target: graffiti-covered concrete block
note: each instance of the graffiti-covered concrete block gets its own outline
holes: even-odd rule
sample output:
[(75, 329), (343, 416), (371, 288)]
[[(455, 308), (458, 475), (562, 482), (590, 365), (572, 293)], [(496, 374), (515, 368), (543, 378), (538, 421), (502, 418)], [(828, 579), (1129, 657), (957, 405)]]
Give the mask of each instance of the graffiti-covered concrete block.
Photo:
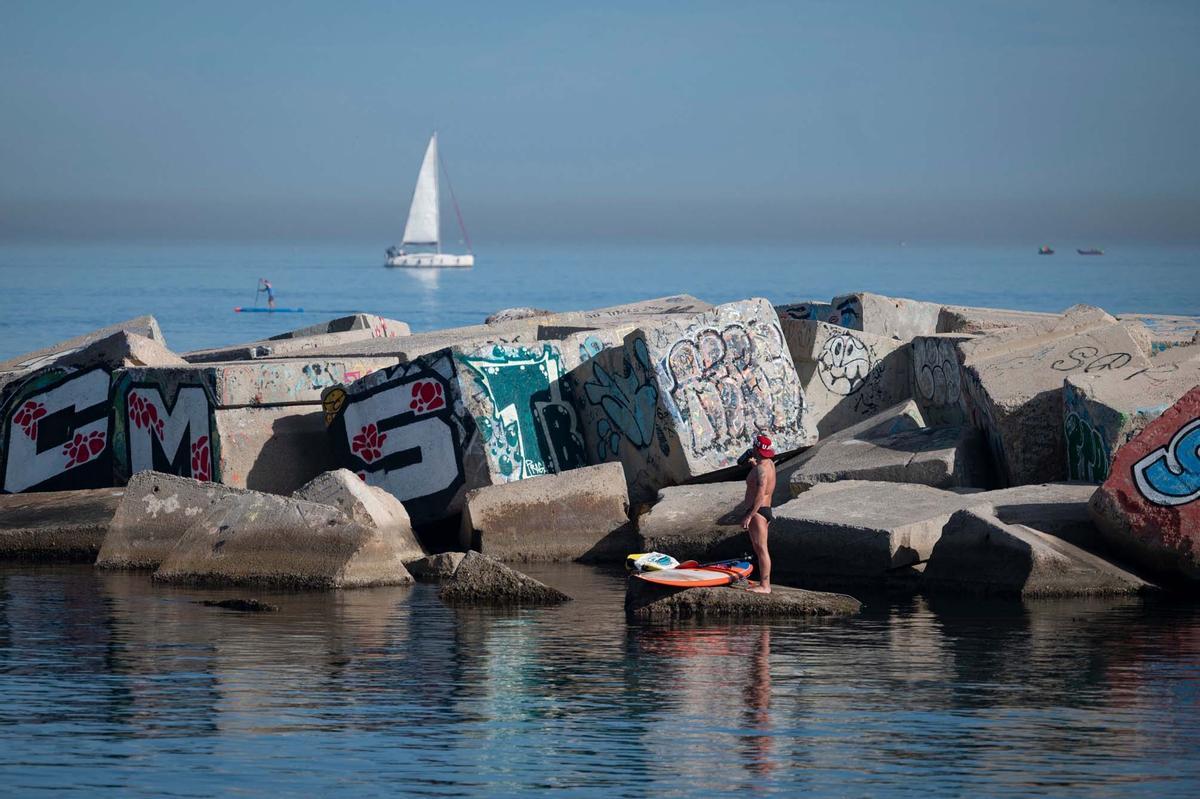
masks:
[(623, 337), (620, 346), (605, 347), (572, 371), (592, 461), (622, 461), (633, 501), (648, 501), (658, 489), (733, 466), (756, 431), (771, 437), (778, 452), (787, 452), (812, 443), (816, 438), (805, 426), (803, 395), (774, 310), (765, 300), (753, 299), (718, 306), (704, 313), (663, 316)]
[(937, 332), (937, 321), (942, 308), (940, 304), (861, 292), (838, 296), (831, 300), (832, 309), (827, 321), (843, 327), (881, 337), (907, 341), (918, 335), (928, 335)]
[(910, 397), (909, 348), (905, 343), (892, 339), (848, 330), (842, 327), (818, 321), (781, 320), (787, 344), (804, 392), (807, 428), (824, 437), (851, 426)]
[(140, 471), (149, 470), (275, 493), (290, 493), (335, 464), (325, 431), (321, 391), (396, 363), (394, 358), (376, 359), (304, 359), (121, 370), (114, 380), (112, 398), (113, 459), (116, 475), (121, 482)]
[(961, 334), (939, 334), (931, 336), (918, 336), (913, 338), (911, 344), (911, 393), (925, 419), (931, 426), (967, 424), (969, 420), (962, 398), (962, 386), (957, 345), (974, 337)]
[(505, 561), (568, 561), (586, 557), (590, 560), (622, 560), (629, 552), (634, 540), (627, 531), (629, 502), (623, 469), (619, 463), (608, 463), (471, 490), (467, 495), (462, 521), (463, 539), (484, 554)]
[(776, 312), (782, 322), (786, 320), (803, 321), (822, 321), (836, 324), (840, 317), (835, 314), (831, 303), (818, 301), (808, 301), (775, 306)]
[(319, 358), (341, 346), (379, 338), (393, 338), (407, 336), (411, 333), (406, 323), (366, 314), (359, 314), (318, 325), (289, 332), (259, 341), (189, 352), (182, 356), (190, 363), (224, 362), (270, 358)]
[(1088, 508), (1106, 540), (1134, 563), (1171, 581), (1188, 583), (1193, 594), (1200, 583), (1200, 386), (1196, 386), (1150, 423), (1136, 436), (1116, 452), (1107, 479), (1093, 496)]
[(1189, 355), (1186, 348), (1178, 348), (1173, 352), (1151, 359), (1151, 365), (1131, 371), (1074, 374), (1067, 377), (1063, 386), (1064, 442), (1066, 449), (1066, 478), (1070, 480), (1103, 483), (1116, 452), (1194, 386), (1200, 385), (1200, 352), (1191, 357), (1172, 358), (1171, 354)]
[(413, 523), (423, 523), (447, 517), (461, 510), (464, 488), (487, 484), (481, 454), (477, 447), (475, 421), (464, 408), (453, 351), (443, 350), (373, 374), (352, 383), (327, 390), (324, 395), (325, 416), (337, 464), (359, 475), (368, 485), (381, 487), (403, 503)]
[(964, 404), (974, 426), (984, 431), (995, 474), (1002, 486), (1060, 480), (1067, 474), (1062, 384), (1067, 375), (1112, 372), (1128, 375), (1151, 364), (1125, 326), (1113, 323), (1083, 324), (1067, 316), (1061, 326), (1046, 332), (1024, 333), (1015, 327), (959, 344)]
[(121, 330), (70, 350), (54, 352), (40, 359), (44, 367), (13, 374), (0, 390), (0, 492), (9, 493), (28, 491), (56, 491), (110, 486), (114, 484), (112, 434), (108, 411), (113, 372), (132, 363), (178, 364), (184, 362), (155, 340)]
[(381, 486), (401, 500), (416, 523), (448, 517), (461, 510), (464, 490), (572, 469), (588, 464), (569, 381), (562, 380), (566, 370), (560, 347), (551, 341), (447, 348), (326, 394), (331, 430), (340, 464), (363, 476), (368, 484)]

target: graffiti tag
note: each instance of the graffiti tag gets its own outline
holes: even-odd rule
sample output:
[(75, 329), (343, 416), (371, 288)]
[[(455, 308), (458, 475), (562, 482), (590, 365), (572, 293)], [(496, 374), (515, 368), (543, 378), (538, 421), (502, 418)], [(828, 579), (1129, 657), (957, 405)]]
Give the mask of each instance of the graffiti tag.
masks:
[(1177, 506), (1187, 504), (1200, 498), (1200, 418), (1196, 418), (1177, 430), (1166, 446), (1158, 448), (1135, 463), (1132, 468), (1135, 484), (1142, 495), (1151, 503), (1164, 506)]

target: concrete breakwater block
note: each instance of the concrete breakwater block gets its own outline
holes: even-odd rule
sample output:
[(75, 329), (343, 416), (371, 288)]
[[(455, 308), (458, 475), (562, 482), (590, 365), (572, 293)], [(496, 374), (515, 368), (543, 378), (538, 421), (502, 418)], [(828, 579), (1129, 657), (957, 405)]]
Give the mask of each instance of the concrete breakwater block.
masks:
[(958, 348), (958, 344), (971, 340), (974, 336), (959, 334), (939, 334), (914, 337), (911, 342), (910, 362), (911, 394), (928, 424), (932, 426), (949, 426), (969, 424), (969, 418), (963, 400)]
[(1088, 510), (1088, 503), (1095, 490), (1095, 485), (1076, 482), (1057, 482), (1025, 485), (973, 494), (971, 498), (989, 503), (995, 516), (1006, 524), (1029, 526), (1082, 548), (1094, 552), (1105, 548)]
[(125, 367), (148, 364), (166, 366), (185, 363), (158, 341), (125, 331), (118, 331), (99, 338), (91, 337), (79, 348), (54, 351), (37, 361), (40, 367), (8, 373), (0, 390), (0, 492), (53, 491), (103, 487), (114, 485), (114, 459), (116, 450), (109, 412), (115, 378)]
[(538, 581), (478, 552), (471, 551), (466, 553), (450, 578), (442, 583), (439, 593), (441, 599), (450, 604), (520, 605), (540, 605), (557, 604), (572, 600), (570, 596)]
[(751, 550), (746, 532), (740, 526), (745, 511), (739, 512), (744, 499), (746, 485), (742, 482), (719, 482), (661, 488), (656, 504), (638, 519), (637, 543), (629, 552), (661, 552), (669, 554), (681, 561), (690, 559), (709, 560), (736, 556)]
[(570, 382), (579, 387), (577, 400), (594, 445), (587, 457), (601, 461), (620, 461), (624, 466), (632, 502), (648, 501), (661, 488), (735, 466), (756, 431), (772, 438), (777, 452), (787, 452), (815, 442), (815, 432), (807, 427), (803, 393), (773, 308), (762, 298), (724, 304), (698, 314), (663, 314), (624, 337), (619, 346), (604, 347), (572, 368)]
[(93, 560), (100, 548), (124, 491), (121, 487), (84, 490), (0, 495), (0, 558), (31, 559)]
[(608, 463), (476, 489), (467, 493), (462, 520), (463, 539), (485, 554), (504, 561), (550, 561), (573, 560), (586, 556), (590, 560), (622, 560), (634, 542), (629, 526), (629, 502), (624, 471), (619, 463)]
[(1200, 342), (1200, 316), (1161, 315), (1157, 314), (1132, 314), (1122, 313), (1117, 316), (1122, 321), (1140, 322), (1150, 330), (1152, 353), (1156, 355), (1176, 347), (1194, 345)]
[(897, 298), (865, 292), (835, 296), (831, 301), (831, 313), (828, 321), (839, 326), (883, 338), (906, 342), (918, 335), (928, 335), (937, 332), (938, 318), (943, 306), (939, 304), (902, 298)]
[(153, 340), (165, 348), (166, 343), (156, 319), (152, 316), (146, 315), (123, 321), (59, 342), (53, 345), (0, 362), (0, 383), (4, 373), (21, 372), (41, 368), (61, 355), (80, 350), (104, 338), (123, 332)]
[(404, 543), (394, 532), (355, 523), (334, 507), (291, 498), (249, 491), (236, 494), (196, 517), (153, 575), (156, 581), (193, 584), (250, 584), (302, 589), (347, 588), (407, 584), (413, 581), (403, 564)]
[(466, 555), (466, 552), (447, 552), (429, 555), (419, 559), (406, 562), (406, 567), (417, 582), (441, 582), (451, 578)]
[(382, 489), (366, 485), (359, 477), (343, 468), (321, 474), (295, 492), (293, 498), (330, 506), (338, 509), (352, 521), (363, 526), (376, 529), (394, 543), (404, 562), (423, 558), (426, 554), (413, 532), (408, 514), (399, 501)]
[[(784, 319), (781, 323), (788, 349), (802, 387), (805, 405), (806, 430), (817, 432), (822, 439), (911, 397), (909, 348), (905, 343), (889, 338), (848, 330), (823, 322)], [(815, 443), (815, 436), (805, 443)]]
[(1099, 484), (1105, 480), (1117, 451), (1189, 390), (1200, 383), (1200, 347), (1176, 347), (1151, 359), (1151, 365), (1134, 370), (1069, 375), (1063, 385), (1064, 441), (1066, 451), (1067, 479)]
[(325, 393), (326, 418), (336, 462), (401, 500), (415, 523), (448, 518), (462, 509), (466, 490), (579, 468), (587, 463), (569, 382), (560, 380), (566, 371), (558, 344), (551, 342), (523, 344), (489, 344), (475, 348), (449, 347)]
[(409, 326), (403, 322), (367, 314), (357, 314), (351, 316), (288, 332), (262, 340), (184, 353), (183, 358), (190, 363), (224, 362), (268, 358), (322, 358), (336, 347), (365, 340), (406, 336), (410, 334)]
[(1100, 309), (1079, 308), (1070, 310), (1057, 325), (1048, 331), (1034, 334), (1018, 329), (1008, 329), (958, 345), (962, 367), (963, 397), (973, 425), (984, 431), (995, 473), (1003, 486), (1060, 480), (1068, 473), (1064, 440), (1062, 385), (1068, 375), (1097, 373), (1105, 371), (1128, 375), (1151, 364), (1127, 327), (1117, 324)]
[(1089, 509), (1105, 540), (1118, 552), (1142, 569), (1172, 583), (1184, 585), (1194, 595), (1200, 582), (1200, 386), (1196, 386), (1150, 423), (1137, 435), (1117, 451), (1107, 478), (1093, 496)]
[(1026, 526), (1006, 524), (984, 512), (964, 510), (954, 514), (946, 525), (928, 560), (923, 577), (924, 586), (931, 591), (1026, 597), (1057, 597), (1136, 594), (1152, 588), (1146, 582), (1116, 566), (1063, 540)]
[(370, 359), (322, 358), (191, 365), (181, 367), (125, 369), (115, 377), (111, 398), (115, 471), (119, 480), (148, 469), (279, 494), (289, 494), (321, 473), (337, 467), (328, 443), (321, 394), (327, 388), (395, 364), (395, 358)]
[(954, 512), (966, 508), (990, 511), (988, 503), (971, 494), (961, 495), (922, 485), (859, 481), (846, 481), (817, 485), (774, 510), (776, 519), (770, 526), (770, 545), (774, 576), (806, 582), (825, 580), (883, 580), (891, 571), (912, 566), (928, 558), (941, 535), (942, 529)]
[(96, 558), (96, 567), (111, 569), (155, 569), (162, 563), (194, 522), (217, 507), (236, 501), (248, 493), (244, 490), (154, 471), (144, 471), (133, 476), (125, 488)]
[(862, 603), (848, 595), (805, 590), (773, 585), (771, 594), (761, 594), (734, 587), (677, 589), (654, 585), (631, 576), (628, 581), (625, 603), (626, 615), (637, 620), (703, 618), (793, 618), (823, 616), (845, 616), (858, 614)]
[(1055, 325), (1061, 319), (1061, 315), (1056, 313), (1035, 312), (951, 305), (942, 306), (938, 316), (936, 332), (948, 334), (983, 334), (1006, 328), (1047, 329)]
[(941, 488), (984, 485), (986, 478), (985, 460), (978, 431), (968, 427), (918, 427), (912, 422), (920, 415), (914, 403), (910, 400), (830, 436), (797, 457), (779, 466), (779, 473), (786, 478), (791, 496), (796, 496), (814, 485), (849, 479), (921, 484)]

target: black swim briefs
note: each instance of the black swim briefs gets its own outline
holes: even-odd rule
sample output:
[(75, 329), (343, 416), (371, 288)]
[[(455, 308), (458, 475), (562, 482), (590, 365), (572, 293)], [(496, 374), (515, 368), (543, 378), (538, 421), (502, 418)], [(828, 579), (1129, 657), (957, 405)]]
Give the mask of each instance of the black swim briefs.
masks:
[(773, 513), (771, 507), (761, 507), (757, 510), (757, 514), (761, 516), (769, 522), (773, 521)]

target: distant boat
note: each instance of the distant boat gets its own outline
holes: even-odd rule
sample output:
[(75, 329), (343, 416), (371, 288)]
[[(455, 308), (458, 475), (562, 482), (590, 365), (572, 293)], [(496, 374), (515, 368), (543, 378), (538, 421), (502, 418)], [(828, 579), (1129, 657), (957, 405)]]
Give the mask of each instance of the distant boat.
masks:
[(1085, 249), (1077, 249), (1077, 253), (1080, 255), (1097, 256), (1104, 254), (1103, 250), (1099, 248), (1089, 248)]
[(1056, 253), (1053, 248), (1047, 245), (1040, 247), (1038, 251), (1038, 255), (1052, 255)]
[[(428, 268), (473, 267), (474, 261), (468, 236), (451, 187), (450, 192), (468, 253), (463, 255), (443, 253), (441, 249), (440, 219), (439, 170), (441, 164), (438, 154), (437, 135), (435, 131), (429, 142), (417, 179), (401, 246), (388, 247), (385, 265), (389, 267)], [(435, 247), (434, 251), (407, 252), (406, 248), (410, 246)]]

